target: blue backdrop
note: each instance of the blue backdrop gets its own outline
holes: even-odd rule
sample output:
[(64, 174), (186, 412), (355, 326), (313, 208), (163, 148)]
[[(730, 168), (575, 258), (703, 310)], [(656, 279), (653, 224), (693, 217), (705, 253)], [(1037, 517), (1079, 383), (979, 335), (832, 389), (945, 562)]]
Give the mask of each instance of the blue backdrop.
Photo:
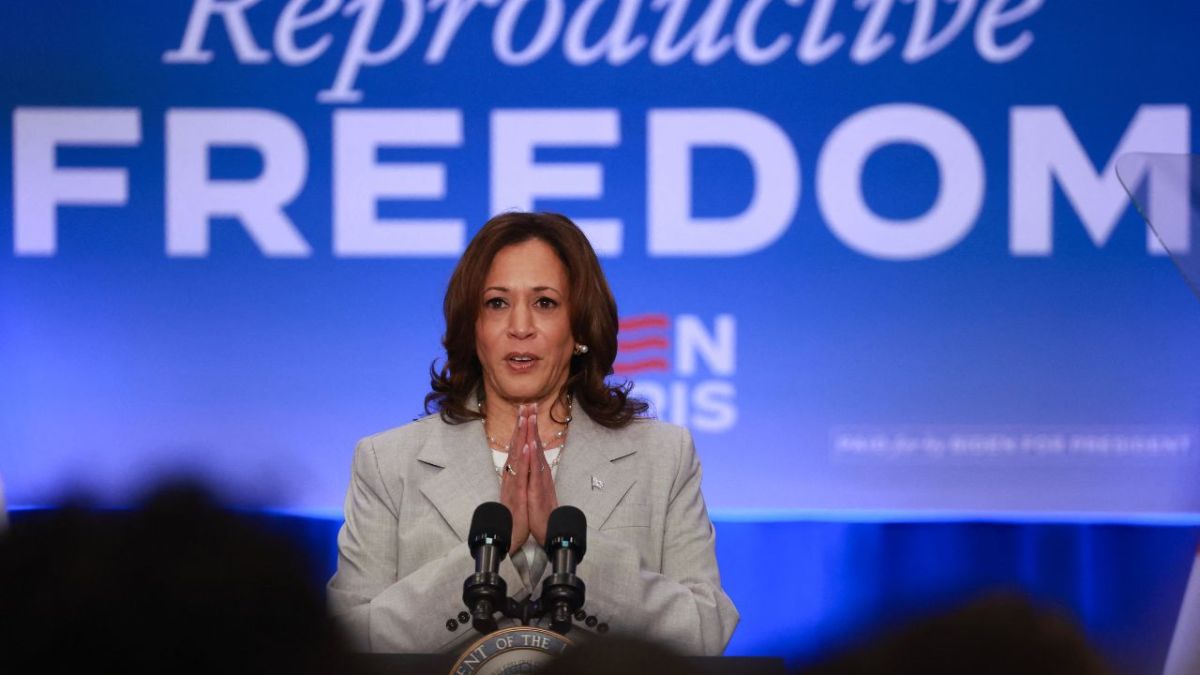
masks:
[[(466, 1), (392, 2), (197, 0), (191, 3), (84, 2), (3, 7), (0, 154), (0, 246), (2, 466), (14, 502), (47, 500), (66, 484), (84, 483), (118, 501), (157, 468), (182, 467), (209, 472), (241, 500), (328, 510), (340, 504), (353, 440), (416, 416), (439, 345), (441, 292), (467, 237), (492, 213), (510, 208), (561, 209), (582, 221), (602, 253), (626, 321), (617, 373), (634, 379), (662, 417), (692, 426), (706, 466), (706, 496), (717, 509), (909, 509), (960, 512), (1193, 512), (1198, 505), (1194, 343), (1200, 312), (1146, 232), (1113, 174), (1114, 158), (1129, 151), (1190, 151), (1197, 9), (1186, 3), (913, 2)], [(1166, 177), (1149, 170), (1137, 179), (1152, 202), (1171, 204)]]
[[(601, 254), (623, 314), (618, 376), (632, 378), (660, 416), (692, 428), (705, 466), (705, 495), (719, 517), (751, 532), (753, 521), (965, 518), (1191, 523), (1200, 509), (1197, 362), (1192, 356), (1200, 311), (1115, 180), (1115, 158), (1132, 151), (1190, 153), (1199, 61), (1194, 36), (1200, 9), (1189, 3), (890, 0), (201, 0), (3, 4), (0, 11), (0, 471), (11, 503), (39, 505), (80, 486), (116, 504), (168, 471), (204, 474), (239, 503), (337, 515), (355, 439), (419, 415), (430, 362), (438, 356), (441, 294), (458, 253), (488, 215), (510, 208), (558, 209), (581, 221)], [(1150, 169), (1132, 178), (1155, 211), (1178, 209), (1168, 176)], [(769, 648), (769, 633), (739, 633), (739, 649)], [(1191, 247), (1187, 228), (1165, 232), (1175, 252)], [(752, 583), (724, 553), (731, 586)], [(837, 567), (850, 580), (874, 579), (879, 571)], [(942, 555), (913, 538), (921, 566)], [(813, 605), (813, 616), (828, 619), (841, 610)]]

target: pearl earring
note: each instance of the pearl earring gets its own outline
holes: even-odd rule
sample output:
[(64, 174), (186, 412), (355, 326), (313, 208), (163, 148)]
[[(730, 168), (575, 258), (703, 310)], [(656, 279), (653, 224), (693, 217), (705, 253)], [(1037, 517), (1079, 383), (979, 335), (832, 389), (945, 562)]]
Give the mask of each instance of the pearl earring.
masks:
[(586, 354), (589, 350), (588, 346), (584, 344), (576, 344), (574, 348), (574, 355), (581, 355)]

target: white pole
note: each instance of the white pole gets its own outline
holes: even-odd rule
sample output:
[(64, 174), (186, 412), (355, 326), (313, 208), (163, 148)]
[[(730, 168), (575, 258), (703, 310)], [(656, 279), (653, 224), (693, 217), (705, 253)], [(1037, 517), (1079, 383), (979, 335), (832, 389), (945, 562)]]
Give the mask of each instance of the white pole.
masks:
[(1182, 604), (1164, 669), (1164, 675), (1195, 675), (1200, 672), (1200, 551), (1198, 551), (1183, 598)]

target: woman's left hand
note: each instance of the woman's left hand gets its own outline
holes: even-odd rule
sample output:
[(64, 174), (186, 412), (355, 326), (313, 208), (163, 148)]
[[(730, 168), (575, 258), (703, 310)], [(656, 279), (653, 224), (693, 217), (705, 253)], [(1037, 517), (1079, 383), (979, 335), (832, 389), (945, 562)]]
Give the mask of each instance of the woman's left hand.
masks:
[(525, 426), (526, 437), (524, 441), (529, 445), (529, 474), (527, 490), (527, 502), (528, 526), (532, 535), (540, 546), (544, 546), (549, 515), (558, 505), (552, 471), (546, 458), (544, 445), (541, 443), (537, 425), (538, 411), (535, 403), (533, 413), (528, 419), (530, 421)]

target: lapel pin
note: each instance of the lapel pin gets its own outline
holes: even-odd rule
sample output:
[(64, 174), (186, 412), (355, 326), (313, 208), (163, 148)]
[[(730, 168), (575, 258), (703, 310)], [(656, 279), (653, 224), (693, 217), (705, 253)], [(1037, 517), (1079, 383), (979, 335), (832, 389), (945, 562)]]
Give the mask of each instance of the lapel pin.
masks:
[(598, 477), (593, 475), (591, 478), (591, 486), (593, 490), (602, 490), (604, 486), (603, 481)]

